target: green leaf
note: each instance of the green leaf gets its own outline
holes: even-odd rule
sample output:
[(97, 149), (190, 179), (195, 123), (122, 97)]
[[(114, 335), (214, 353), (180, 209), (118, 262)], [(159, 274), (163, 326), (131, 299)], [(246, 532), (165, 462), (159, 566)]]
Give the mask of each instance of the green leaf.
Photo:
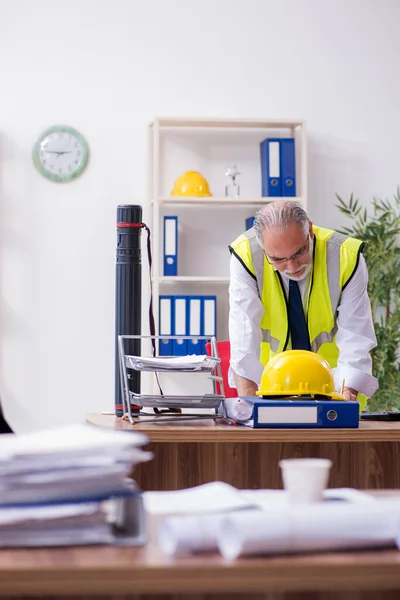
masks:
[(399, 361), (400, 353), (400, 185), (398, 185), (392, 201), (373, 197), (370, 203), (372, 214), (369, 213), (367, 206), (362, 206), (352, 191), (347, 202), (337, 194), (337, 209), (351, 220), (351, 225), (341, 229), (339, 233), (365, 241), (364, 256), (368, 266), (369, 276), (368, 289), (378, 345), (371, 353), (373, 364), (373, 374), (378, 378), (380, 386), (374, 397), (370, 399), (369, 408), (375, 410), (400, 409), (400, 365)]

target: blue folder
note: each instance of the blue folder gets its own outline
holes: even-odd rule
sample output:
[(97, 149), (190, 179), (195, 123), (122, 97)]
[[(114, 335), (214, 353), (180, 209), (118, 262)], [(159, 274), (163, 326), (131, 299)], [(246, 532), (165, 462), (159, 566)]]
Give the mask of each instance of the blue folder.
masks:
[[(173, 296), (173, 335), (180, 336), (187, 336), (187, 296), (178, 296)], [(172, 341), (173, 355), (176, 356), (185, 356), (187, 353), (187, 339), (175, 339)]]
[[(202, 331), (202, 335), (209, 338), (216, 337), (216, 296), (202, 296), (202, 309), (201, 313)], [(206, 354), (206, 340), (201, 340), (201, 354)]]
[[(159, 298), (159, 336), (169, 336), (173, 335), (174, 327), (173, 297), (168, 295), (161, 295)], [(159, 356), (173, 356), (173, 340), (160, 337), (159, 342)]]
[(277, 197), (283, 196), (282, 195), (281, 166), (280, 165), (281, 158), (280, 147), (280, 138), (266, 138), (260, 145), (261, 174), (262, 180), (262, 196)]
[(199, 355), (203, 353), (203, 347), (202, 340), (198, 340), (198, 336), (202, 335), (203, 326), (202, 319), (202, 296), (187, 296), (187, 335), (192, 337), (187, 342), (187, 354), (191, 355), (192, 354)]
[(245, 221), (245, 229), (248, 230), (252, 228), (254, 223), (255, 218), (253, 215), (252, 217), (248, 217)]
[(281, 172), (282, 192), (282, 196), (287, 197), (292, 197), (296, 196), (296, 185), (295, 162), (295, 149), (294, 138), (282, 138), (280, 141), (280, 158)]
[(358, 428), (360, 406), (358, 402), (346, 401), (294, 399), (263, 399), (259, 397), (242, 397), (245, 401), (253, 405), (253, 428)]
[(163, 252), (163, 272), (164, 276), (177, 276), (178, 250), (178, 217), (174, 216), (165, 216), (164, 219)]

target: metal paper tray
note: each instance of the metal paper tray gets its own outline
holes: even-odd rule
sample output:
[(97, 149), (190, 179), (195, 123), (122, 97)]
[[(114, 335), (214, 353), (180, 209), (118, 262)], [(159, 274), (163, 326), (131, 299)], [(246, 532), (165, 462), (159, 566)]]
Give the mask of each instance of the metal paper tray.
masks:
[[(125, 364), (127, 368), (142, 372), (164, 372), (175, 373), (179, 372), (183, 373), (187, 372), (194, 373), (212, 373), (220, 362), (219, 358), (207, 356), (208, 367), (201, 363), (195, 364), (195, 366), (173, 366), (173, 363), (157, 364), (157, 363), (145, 365), (145, 362), (142, 366), (138, 367), (134, 360), (136, 358), (140, 361), (140, 357), (125, 355)], [(159, 358), (162, 361), (168, 361), (168, 359), (172, 359), (175, 360), (180, 358), (176, 356), (172, 356), (170, 357), (155, 357), (155, 359)]]
[(169, 407), (209, 409), (218, 408), (219, 406), (225, 399), (223, 395), (206, 394), (202, 396), (171, 396), (167, 395), (163, 396), (155, 395), (143, 395), (130, 392), (131, 403), (146, 407)]

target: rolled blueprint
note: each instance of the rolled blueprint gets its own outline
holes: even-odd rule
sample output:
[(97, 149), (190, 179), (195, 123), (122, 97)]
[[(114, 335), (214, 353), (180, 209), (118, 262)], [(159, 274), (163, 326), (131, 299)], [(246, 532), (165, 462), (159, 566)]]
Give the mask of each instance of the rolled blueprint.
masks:
[(232, 560), (241, 556), (323, 551), (358, 548), (384, 547), (396, 545), (400, 530), (400, 502), (383, 500), (366, 504), (326, 504), (289, 507), (268, 512), (264, 511), (242, 511), (225, 517), (218, 529), (218, 548), (225, 559)]
[(252, 418), (253, 412), (253, 406), (241, 398), (237, 397), (238, 398), (225, 398), (225, 407), (227, 415), (230, 418), (237, 421), (246, 421)]
[(217, 534), (222, 521), (226, 515), (217, 514), (219, 515), (213, 515), (194, 517), (172, 517), (167, 519), (161, 523), (158, 529), (158, 540), (161, 548), (164, 553), (170, 556), (175, 555), (182, 555), (196, 552), (217, 551), (218, 543)]

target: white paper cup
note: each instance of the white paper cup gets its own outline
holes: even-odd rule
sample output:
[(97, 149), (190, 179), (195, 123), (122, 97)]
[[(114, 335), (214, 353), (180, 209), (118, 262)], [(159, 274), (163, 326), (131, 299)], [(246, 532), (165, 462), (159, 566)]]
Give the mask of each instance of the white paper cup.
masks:
[(323, 497), (323, 491), (327, 488), (332, 461), (328, 459), (297, 459), (283, 459), (279, 463), (281, 469), (284, 488), (288, 495), (289, 504), (309, 504), (322, 501)]

